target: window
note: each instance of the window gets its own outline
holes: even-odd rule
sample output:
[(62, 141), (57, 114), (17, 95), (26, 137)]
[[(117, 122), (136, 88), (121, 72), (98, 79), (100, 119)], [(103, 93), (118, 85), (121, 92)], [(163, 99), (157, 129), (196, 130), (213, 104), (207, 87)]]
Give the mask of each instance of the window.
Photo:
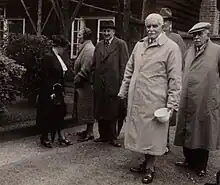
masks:
[(8, 32), (11, 33), (19, 33), (24, 34), (25, 32), (25, 19), (23, 18), (7, 18), (6, 21), (7, 19), (8, 28)]
[(93, 33), (93, 37), (92, 40), (94, 45), (101, 40), (102, 40), (102, 36), (101, 32), (100, 27), (102, 21), (111, 21), (115, 22), (115, 18), (113, 17), (83, 17), (81, 18), (76, 18), (74, 22), (73, 20), (72, 26), (71, 39), (71, 57), (72, 59), (76, 57), (78, 53), (78, 47), (79, 43), (78, 42), (77, 35), (80, 30), (81, 29), (85, 26), (86, 26), (91, 29)]
[(76, 18), (75, 21), (72, 22), (71, 40), (71, 58), (75, 58), (76, 57), (78, 53), (78, 48), (79, 50), (78, 46), (79, 44), (78, 42), (77, 35), (81, 28), (82, 29), (84, 25), (84, 20), (81, 18), (82, 19)]

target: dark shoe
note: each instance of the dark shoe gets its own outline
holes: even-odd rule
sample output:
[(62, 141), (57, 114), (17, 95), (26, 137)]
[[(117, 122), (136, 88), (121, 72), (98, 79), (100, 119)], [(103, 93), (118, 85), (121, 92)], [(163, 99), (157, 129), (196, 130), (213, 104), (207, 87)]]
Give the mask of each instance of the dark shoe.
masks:
[(100, 138), (93, 140), (98, 143), (99, 142), (107, 142), (107, 140), (99, 137)]
[(50, 141), (45, 140), (41, 140), (41, 144), (46, 147), (48, 148), (52, 148), (52, 146), (50, 142)]
[(154, 172), (148, 169), (145, 176), (142, 178), (142, 183), (147, 184), (148, 184), (152, 183), (154, 176)]
[(188, 163), (184, 161), (179, 161), (181, 162), (176, 162), (175, 165), (179, 167), (185, 168), (189, 168), (190, 167)]
[(83, 142), (91, 140), (95, 139), (94, 138), (94, 136), (86, 136), (86, 137), (78, 139), (77, 141), (79, 142)]
[(74, 144), (70, 141), (66, 139), (60, 139), (58, 140), (60, 145), (64, 145), (63, 144), (67, 146), (73, 145)]
[(113, 140), (114, 141), (110, 141), (109, 144), (115, 147), (121, 147), (121, 144), (120, 144)]
[(146, 173), (146, 168), (143, 167), (143, 165), (138, 166), (140, 167), (131, 167), (130, 170), (131, 172), (140, 173)]
[(202, 170), (200, 170), (196, 172), (198, 177), (204, 177), (206, 175), (206, 171)]

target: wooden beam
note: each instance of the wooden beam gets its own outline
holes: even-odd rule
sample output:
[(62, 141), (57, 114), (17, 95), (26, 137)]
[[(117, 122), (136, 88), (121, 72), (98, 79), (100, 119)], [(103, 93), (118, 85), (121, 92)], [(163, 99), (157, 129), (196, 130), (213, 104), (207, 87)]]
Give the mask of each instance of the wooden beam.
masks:
[[(114, 11), (107, 9), (96, 6), (90, 5), (91, 4), (82, 3), (82, 5), (88, 7), (102, 11), (114, 14), (118, 14), (118, 12), (116, 11)], [(134, 21), (135, 22), (140, 24), (144, 24), (143, 21), (140, 20), (132, 16), (130, 16), (130, 20)], [(77, 0), (69, 0), (76, 3), (80, 2)], [(123, 15), (123, 13), (120, 14)]]
[(37, 35), (40, 36), (42, 31), (42, 26), (41, 28), (42, 24), (41, 26), (42, 22), (42, 0), (38, 0), (38, 5), (37, 20)]
[(66, 30), (66, 28), (64, 18), (62, 11), (60, 7), (60, 5), (58, 1), (59, 0), (54, 0), (56, 7), (57, 10), (60, 16), (60, 20), (62, 25), (64, 34), (65, 34)]
[(42, 27), (42, 31), (43, 31), (46, 25), (47, 24), (52, 13), (54, 8), (52, 7), (54, 6), (52, 6), (48, 14)]
[(130, 8), (131, 10), (131, 0), (124, 0), (124, 20), (123, 18), (124, 25), (123, 23), (124, 27), (124, 39), (128, 44), (129, 38), (129, 34), (130, 36), (129, 31), (129, 27), (131, 12)]
[(21, 0), (21, 2), (29, 19), (33, 28), (36, 33), (37, 33), (36, 27), (34, 22), (32, 18), (31, 17), (26, 5), (25, 6), (24, 0)]
[(61, 20), (61, 18), (58, 11), (56, 7), (55, 1), (54, 0), (50, 0), (52, 4), (54, 10), (57, 16), (58, 20), (63, 27)]
[(123, 17), (121, 13), (121, 7), (120, 0), (117, 0), (117, 7), (118, 15), (117, 13), (118, 17), (118, 21), (119, 19), (120, 24), (117, 24), (116, 27), (118, 25), (119, 29), (118, 27), (119, 30), (118, 31), (120, 36), (122, 37), (123, 33), (123, 24), (121, 24), (122, 20), (123, 22)]
[(150, 0), (143, 0), (142, 9), (141, 20), (144, 21), (145, 19), (147, 9), (147, 5), (149, 1)]
[(78, 3), (70, 19), (71, 22), (73, 22), (77, 15), (84, 1), (85, 0), (81, 0), (79, 1), (78, 2)]

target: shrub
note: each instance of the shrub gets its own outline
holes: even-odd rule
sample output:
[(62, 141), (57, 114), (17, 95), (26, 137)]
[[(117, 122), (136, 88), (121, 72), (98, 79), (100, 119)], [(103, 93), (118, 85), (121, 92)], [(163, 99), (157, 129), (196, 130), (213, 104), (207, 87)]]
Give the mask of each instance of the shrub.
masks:
[(24, 66), (27, 70), (23, 78), (22, 92), (24, 96), (29, 98), (29, 100), (31, 100), (35, 101), (35, 97), (36, 97), (39, 86), (38, 81), (39, 83), (39, 75), (41, 68), (41, 64), (40, 66), (41, 61), (45, 54), (51, 48), (52, 44), (52, 42), (45, 36), (39, 36), (27, 34), (11, 34), (8, 38), (8, 42), (4, 48), (5, 54), (9, 57), (15, 60), (17, 64)]
[(16, 98), (14, 97), (20, 93), (20, 86), (24, 72), (26, 71), (24, 67), (16, 63), (14, 60), (10, 59), (4, 55), (0, 51), (0, 111), (1, 113), (4, 109), (4, 106), (10, 103), (12, 103), (10, 102)]

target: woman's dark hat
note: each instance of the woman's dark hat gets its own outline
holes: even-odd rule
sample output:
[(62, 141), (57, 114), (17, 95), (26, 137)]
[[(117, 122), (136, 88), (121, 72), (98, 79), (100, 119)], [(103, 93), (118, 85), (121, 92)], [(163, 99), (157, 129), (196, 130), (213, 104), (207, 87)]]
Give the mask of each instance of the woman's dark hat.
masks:
[(162, 19), (171, 20), (173, 19), (172, 12), (169, 8), (161, 8), (160, 13), (160, 15), (164, 18)]
[(101, 29), (105, 29), (109, 28), (112, 29), (116, 29), (115, 25), (113, 21), (105, 21), (101, 22), (101, 26), (100, 24)]

